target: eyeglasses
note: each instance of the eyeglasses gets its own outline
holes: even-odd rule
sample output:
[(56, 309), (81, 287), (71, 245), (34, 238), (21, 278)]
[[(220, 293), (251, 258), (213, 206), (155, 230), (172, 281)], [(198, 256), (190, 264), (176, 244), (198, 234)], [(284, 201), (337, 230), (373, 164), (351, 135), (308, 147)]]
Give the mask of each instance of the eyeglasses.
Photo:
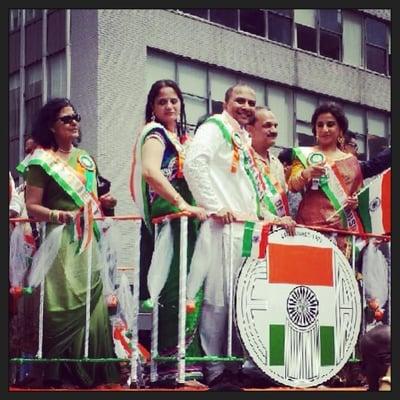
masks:
[(266, 134), (267, 137), (272, 138), (276, 138), (278, 135), (278, 133), (276, 132), (273, 132)]
[(58, 118), (56, 118), (60, 120), (65, 124), (70, 124), (74, 119), (76, 122), (80, 122), (81, 121), (81, 117), (80, 114), (76, 113), (71, 115), (66, 115)]

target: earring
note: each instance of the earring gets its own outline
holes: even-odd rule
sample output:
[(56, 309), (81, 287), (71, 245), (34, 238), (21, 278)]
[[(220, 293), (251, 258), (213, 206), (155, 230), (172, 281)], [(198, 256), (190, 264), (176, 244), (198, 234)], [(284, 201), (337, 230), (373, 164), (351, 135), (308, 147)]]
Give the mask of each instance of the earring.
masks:
[(151, 121), (154, 122), (155, 120), (155, 118), (154, 111), (151, 116)]
[(344, 142), (344, 138), (343, 136), (339, 136), (337, 140), (338, 144), (340, 148), (343, 148)]

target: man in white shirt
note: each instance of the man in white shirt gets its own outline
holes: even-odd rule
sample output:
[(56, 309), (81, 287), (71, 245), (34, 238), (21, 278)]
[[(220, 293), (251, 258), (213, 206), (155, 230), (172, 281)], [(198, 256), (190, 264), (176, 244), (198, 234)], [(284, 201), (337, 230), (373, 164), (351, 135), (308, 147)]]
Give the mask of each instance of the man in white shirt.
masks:
[[(251, 141), (245, 127), (254, 115), (256, 99), (254, 90), (243, 84), (237, 84), (226, 91), (223, 113), (212, 116), (199, 127), (187, 152), (184, 165), (184, 174), (190, 189), (198, 205), (205, 208), (210, 217), (202, 224), (191, 264), (187, 290), (188, 299), (193, 298), (205, 279), (204, 290), (204, 299), (201, 313), (200, 330), (201, 344), (207, 356), (218, 356), (227, 354), (228, 332), (228, 311), (233, 289), (229, 282), (234, 282), (242, 264), (241, 247), (244, 224), (234, 221), (257, 220), (261, 217), (259, 195), (261, 190), (256, 171), (252, 170), (247, 157)], [(239, 386), (234, 385), (236, 378), (233, 374), (239, 371), (241, 364), (232, 362), (214, 362), (205, 364), (205, 380), (212, 390), (240, 390)], [(242, 348), (234, 326), (232, 332), (232, 355), (242, 356)], [(229, 264), (232, 268), (233, 280), (229, 280)]]

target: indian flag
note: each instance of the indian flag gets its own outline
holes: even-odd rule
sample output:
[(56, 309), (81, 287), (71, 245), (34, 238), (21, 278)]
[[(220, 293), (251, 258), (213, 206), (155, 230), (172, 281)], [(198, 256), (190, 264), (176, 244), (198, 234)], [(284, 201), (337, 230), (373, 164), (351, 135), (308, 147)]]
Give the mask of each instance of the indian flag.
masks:
[(265, 289), (268, 293), (268, 307), (271, 311), (267, 330), (269, 354), (268, 365), (273, 366), (282, 366), (286, 377), (297, 380), (305, 380), (312, 379), (320, 375), (321, 367), (335, 365), (335, 298), (333, 258), (334, 254), (331, 247), (318, 247), (306, 245), (270, 243), (268, 247), (268, 258), (267, 269), (268, 283)]
[(358, 195), (358, 205), (360, 216), (366, 232), (378, 234), (391, 233), (391, 168), (389, 168), (369, 183)]
[(265, 224), (247, 221), (244, 227), (244, 232), (242, 246), (242, 257), (259, 258), (265, 258), (266, 254), (266, 249), (268, 242), (269, 224)]

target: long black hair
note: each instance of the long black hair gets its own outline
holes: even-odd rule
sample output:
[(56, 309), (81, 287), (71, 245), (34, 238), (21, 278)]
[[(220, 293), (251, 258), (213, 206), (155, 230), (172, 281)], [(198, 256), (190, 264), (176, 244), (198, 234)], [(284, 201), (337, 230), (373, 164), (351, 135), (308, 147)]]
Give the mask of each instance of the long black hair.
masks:
[[(181, 103), (180, 120), (177, 124), (177, 129), (178, 137), (186, 133), (187, 129), (185, 107), (182, 93), (180, 89), (174, 80), (164, 79), (163, 80), (159, 80), (153, 83), (147, 97), (147, 100), (145, 112), (145, 119), (146, 123), (151, 122), (154, 115), (153, 112), (153, 107), (155, 99), (158, 95), (161, 89), (165, 87), (171, 87), (176, 93)], [(157, 122), (161, 122), (156, 119)]]
[[(59, 149), (53, 133), (51, 129), (56, 121), (59, 113), (62, 108), (67, 107), (71, 107), (75, 113), (77, 112), (75, 108), (71, 102), (68, 98), (53, 98), (46, 103), (39, 111), (34, 122), (32, 130), (32, 137), (36, 143), (44, 148), (50, 148)], [(76, 142), (80, 142), (80, 135)]]

